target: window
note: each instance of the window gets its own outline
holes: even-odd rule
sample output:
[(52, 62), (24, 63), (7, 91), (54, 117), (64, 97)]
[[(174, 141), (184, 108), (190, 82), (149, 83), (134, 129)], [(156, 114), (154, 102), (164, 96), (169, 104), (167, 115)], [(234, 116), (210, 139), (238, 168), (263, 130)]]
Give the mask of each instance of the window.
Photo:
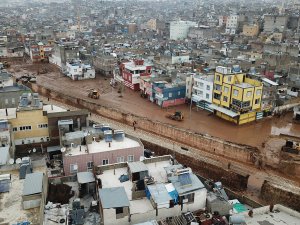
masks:
[(172, 93), (169, 93), (169, 97), (172, 97)]
[(221, 85), (216, 84), (215, 86), (215, 90), (219, 91), (223, 90), (222, 89)]
[(210, 90), (210, 86), (208, 84), (206, 89), (209, 90)]
[(74, 72), (77, 72), (77, 69), (74, 69)]
[(18, 130), (23, 131), (30, 130), (33, 128), (30, 126), (22, 126), (18, 128), (20, 129)]
[(123, 214), (123, 207), (117, 207), (116, 210), (116, 214)]
[(38, 128), (48, 128), (48, 124), (38, 124)]
[(228, 87), (224, 87), (224, 93), (228, 93), (229, 89)]
[(252, 93), (252, 91), (247, 91), (247, 97), (251, 97)]
[(209, 99), (209, 94), (206, 94), (206, 99)]
[(70, 164), (70, 173), (77, 173), (78, 171), (78, 165), (76, 164)]
[(220, 75), (216, 75), (216, 81), (220, 81)]
[(12, 131), (15, 132), (19, 131), (18, 130), (18, 128), (17, 127), (13, 127)]
[(259, 96), (261, 95), (261, 90), (259, 89), (260, 90), (256, 90), (256, 95)]
[(5, 99), (5, 104), (8, 104), (8, 99)]
[(223, 99), (224, 102), (227, 102), (228, 101), (228, 97), (226, 96), (224, 96)]
[(260, 103), (260, 99), (255, 99), (255, 104), (259, 104)]
[(200, 87), (203, 87), (204, 83), (200, 82)]
[(214, 93), (214, 99), (219, 100), (220, 100), (221, 96), (220, 94)]
[(150, 74), (151, 72), (150, 68), (148, 71), (147, 69), (147, 73)]
[(12, 103), (14, 106), (15, 102), (15, 98), (12, 98)]
[(128, 155), (127, 161), (129, 162), (133, 162), (134, 160), (134, 156), (132, 155)]
[(122, 157), (117, 157), (117, 162), (120, 163), (124, 162), (124, 156), (120, 156)]
[(88, 163), (87, 161), (87, 168), (89, 169), (93, 169), (94, 162), (93, 161), (89, 161)]
[(232, 78), (231, 76), (228, 76), (228, 82), (231, 82)]
[(106, 165), (109, 164), (109, 160), (107, 159), (103, 159), (102, 161), (102, 165)]
[(131, 76), (128, 77), (129, 79), (130, 82), (132, 77)]
[(234, 90), (233, 93), (233, 95), (237, 97), (239, 93), (239, 91), (238, 90)]
[(181, 94), (179, 90), (178, 92), (178, 96)]

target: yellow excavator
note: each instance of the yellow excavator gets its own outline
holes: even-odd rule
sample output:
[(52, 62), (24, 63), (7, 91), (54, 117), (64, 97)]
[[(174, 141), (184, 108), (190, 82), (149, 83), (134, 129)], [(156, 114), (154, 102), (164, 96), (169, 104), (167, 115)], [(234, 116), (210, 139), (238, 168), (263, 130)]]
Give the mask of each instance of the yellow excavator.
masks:
[(88, 90), (88, 97), (94, 99), (99, 99), (100, 95), (99, 91), (95, 89), (92, 89)]
[(184, 117), (183, 113), (179, 111), (177, 111), (171, 114), (167, 114), (166, 117), (173, 120), (178, 121), (183, 121)]

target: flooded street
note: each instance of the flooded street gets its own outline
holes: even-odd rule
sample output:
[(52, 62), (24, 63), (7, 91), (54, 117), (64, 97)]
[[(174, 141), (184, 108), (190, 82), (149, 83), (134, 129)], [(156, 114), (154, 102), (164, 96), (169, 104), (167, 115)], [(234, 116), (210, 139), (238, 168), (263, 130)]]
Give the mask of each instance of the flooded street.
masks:
[[(109, 78), (98, 77), (92, 80), (74, 81), (64, 76), (52, 65), (46, 64), (42, 67), (49, 67), (48, 73), (38, 75), (37, 83), (53, 90), (61, 92), (78, 98), (87, 99), (96, 103), (122, 110), (123, 111), (145, 117), (158, 121), (176, 126), (179, 128), (187, 129), (199, 133), (221, 138), (228, 141), (260, 147), (263, 142), (267, 141), (270, 135), (279, 135), (280, 133), (292, 135), (300, 136), (300, 124), (296, 124), (292, 123), (292, 112), (280, 117), (266, 118), (260, 121), (255, 122), (239, 126), (223, 120), (213, 115), (209, 112), (202, 110), (197, 111), (196, 107), (193, 107), (191, 111), (189, 105), (176, 106), (168, 109), (163, 109), (148, 100), (141, 97), (139, 92), (135, 92), (125, 87), (122, 96), (118, 92), (118, 88), (112, 88), (109, 84)], [(15, 71), (15, 65), (10, 70), (17, 76), (25, 72), (30, 73), (35, 72), (36, 67), (26, 64), (18, 67), (18, 71)], [(166, 114), (180, 110), (184, 115), (184, 121), (180, 122), (171, 120), (166, 118)], [(96, 100), (88, 98), (87, 95), (89, 89), (98, 89), (101, 94), (100, 99)]]

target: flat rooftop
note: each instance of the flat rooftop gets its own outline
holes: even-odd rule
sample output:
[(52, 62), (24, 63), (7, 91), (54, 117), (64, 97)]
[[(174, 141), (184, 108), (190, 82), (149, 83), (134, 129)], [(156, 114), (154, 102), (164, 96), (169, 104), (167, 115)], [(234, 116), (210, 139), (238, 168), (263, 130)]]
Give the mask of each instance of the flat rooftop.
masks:
[(48, 113), (52, 113), (63, 112), (67, 111), (67, 110), (58, 106), (52, 105), (44, 105), (43, 107), (43, 111), (46, 111)]
[(296, 225), (300, 224), (300, 213), (288, 208), (281, 205), (275, 205), (272, 213), (271, 211), (270, 213), (269, 206), (267, 206), (259, 208), (253, 210), (253, 217), (249, 217), (247, 212), (245, 212), (239, 215), (244, 215), (245, 219), (246, 225)]
[[(125, 166), (121, 168), (116, 168), (114, 173), (114, 169), (106, 170), (103, 171), (103, 174), (99, 175), (97, 175), (97, 178), (100, 178), (102, 182), (102, 187), (104, 188), (121, 187), (123, 186), (130, 202), (132, 199), (132, 195), (131, 191), (132, 187), (132, 182), (128, 181), (121, 183), (119, 180), (120, 176), (124, 174), (128, 174), (127, 167), (128, 166)], [(164, 167), (168, 167), (171, 166), (170, 162), (167, 160), (163, 161), (162, 161), (150, 163), (145, 164), (148, 169), (149, 173), (150, 176), (154, 177), (156, 183), (167, 183), (168, 181), (166, 172), (164, 168)], [(137, 212), (140, 209), (136, 209)]]
[[(9, 192), (1, 193), (0, 204), (0, 219), (3, 219), (2, 223), (15, 224), (18, 222), (29, 221), (33, 224), (39, 224), (39, 213), (40, 209), (39, 207), (31, 209), (24, 210), (22, 206), (22, 201), (23, 187), (26, 179), (19, 179), (19, 170), (13, 170), (11, 171), (7, 171), (3, 173), (7, 174), (11, 174), (11, 181), (10, 188)], [(46, 173), (46, 167), (34, 167), (33, 171), (34, 173), (39, 172)]]
[(139, 142), (130, 138), (126, 137), (125, 136), (123, 141), (117, 141), (113, 139), (112, 138), (112, 142), (110, 142), (110, 146), (109, 148), (109, 143), (104, 140), (104, 139), (98, 142), (96, 141), (94, 141), (90, 144), (88, 144), (88, 149), (89, 153), (94, 153), (110, 151), (116, 150), (130, 148), (139, 147), (141, 146)]
[(241, 83), (239, 84), (235, 84), (235, 86), (245, 89), (245, 88), (249, 88), (254, 87), (253, 85), (246, 83)]
[(2, 120), (6, 119), (4, 120), (12, 119), (16, 118), (16, 108), (8, 108), (6, 109), (0, 109), (0, 119)]

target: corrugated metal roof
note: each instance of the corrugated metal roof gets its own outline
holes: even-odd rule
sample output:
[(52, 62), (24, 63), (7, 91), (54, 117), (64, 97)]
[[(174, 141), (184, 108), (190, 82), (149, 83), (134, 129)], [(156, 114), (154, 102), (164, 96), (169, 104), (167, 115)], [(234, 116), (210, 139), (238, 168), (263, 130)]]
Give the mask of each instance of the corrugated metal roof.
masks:
[(78, 174), (77, 172), (77, 177), (78, 183), (83, 184), (93, 182), (95, 182), (95, 180), (94, 176), (92, 172), (79, 172)]
[(43, 185), (43, 173), (41, 172), (37, 172), (35, 173), (27, 174), (24, 182), (23, 191), (23, 196), (26, 195), (30, 195), (43, 192), (42, 191)]
[(99, 189), (99, 195), (102, 207), (105, 209), (115, 208), (120, 207), (125, 207), (130, 205), (129, 202), (126, 192), (124, 187), (114, 187), (112, 188), (107, 188)]
[(142, 162), (138, 161), (136, 162), (132, 162), (128, 163), (128, 166), (131, 172), (131, 173), (135, 173), (144, 171), (148, 171), (148, 170), (147, 166)]

